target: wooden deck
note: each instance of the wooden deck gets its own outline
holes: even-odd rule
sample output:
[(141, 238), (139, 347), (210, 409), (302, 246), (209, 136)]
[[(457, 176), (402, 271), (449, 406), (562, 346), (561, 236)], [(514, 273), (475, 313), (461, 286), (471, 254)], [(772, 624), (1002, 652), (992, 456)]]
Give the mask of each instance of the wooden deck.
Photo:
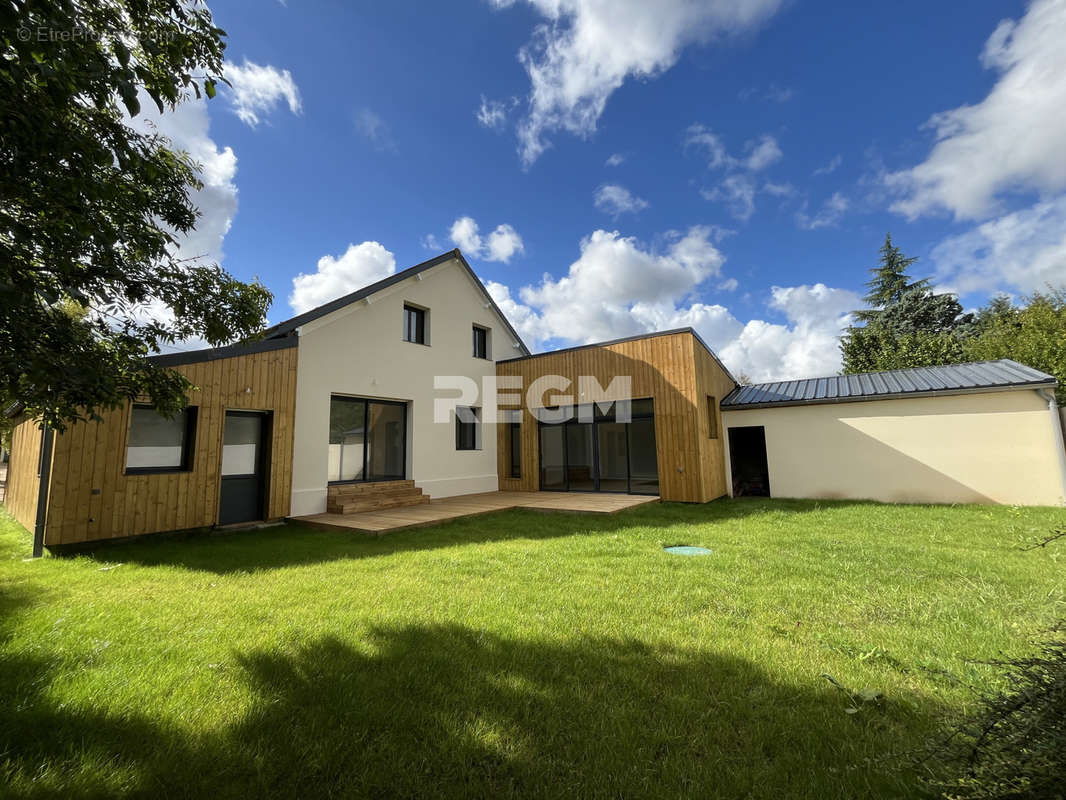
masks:
[(435, 524), (447, 520), (484, 514), (515, 508), (524, 508), (548, 512), (568, 512), (610, 514), (629, 508), (659, 501), (659, 497), (621, 494), (502, 491), (437, 499), (421, 505), (343, 515), (327, 513), (291, 518), (291, 521), (322, 528), (357, 531), (367, 533), (380, 533)]

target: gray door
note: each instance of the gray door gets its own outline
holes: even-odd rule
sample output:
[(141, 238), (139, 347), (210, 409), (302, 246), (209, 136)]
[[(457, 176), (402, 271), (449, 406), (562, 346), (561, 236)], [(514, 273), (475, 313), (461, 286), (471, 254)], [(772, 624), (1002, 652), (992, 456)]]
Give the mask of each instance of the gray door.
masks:
[(221, 473), (221, 491), (219, 513), (219, 524), (223, 525), (262, 520), (266, 515), (265, 476), (268, 464), (266, 446), (269, 441), (269, 415), (261, 412), (226, 411), (224, 432)]

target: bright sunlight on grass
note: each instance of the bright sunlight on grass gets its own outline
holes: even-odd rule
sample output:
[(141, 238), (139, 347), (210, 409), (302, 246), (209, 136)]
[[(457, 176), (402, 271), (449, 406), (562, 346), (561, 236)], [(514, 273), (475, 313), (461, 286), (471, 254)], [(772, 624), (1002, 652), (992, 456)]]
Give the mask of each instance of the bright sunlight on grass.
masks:
[[(980, 661), (1028, 652), (1030, 639), (1066, 611), (1062, 548), (1021, 552), (1021, 547), (1063, 521), (1061, 510), (993, 507), (913, 507), (837, 502), (721, 500), (705, 506), (655, 505), (607, 517), (508, 512), (375, 538), (287, 527), (213, 537), (134, 543), (75, 558), (28, 560), (31, 538), (5, 516), (0, 523), (0, 774), (8, 795), (332, 796), (506, 796), (893, 797), (915, 794), (914, 775), (897, 758), (975, 703), (974, 690), (996, 689), (1001, 673)], [(688, 558), (663, 553), (662, 546), (702, 544), (713, 554)]]

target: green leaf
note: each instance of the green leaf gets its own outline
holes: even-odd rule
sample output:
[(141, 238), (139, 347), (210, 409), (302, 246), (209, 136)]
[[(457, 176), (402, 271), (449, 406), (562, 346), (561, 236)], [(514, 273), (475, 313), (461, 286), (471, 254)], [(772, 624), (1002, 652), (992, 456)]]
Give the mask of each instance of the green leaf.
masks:
[(208, 98), (213, 99), (216, 95), (216, 83), (213, 79), (209, 79), (204, 82), (204, 90)]

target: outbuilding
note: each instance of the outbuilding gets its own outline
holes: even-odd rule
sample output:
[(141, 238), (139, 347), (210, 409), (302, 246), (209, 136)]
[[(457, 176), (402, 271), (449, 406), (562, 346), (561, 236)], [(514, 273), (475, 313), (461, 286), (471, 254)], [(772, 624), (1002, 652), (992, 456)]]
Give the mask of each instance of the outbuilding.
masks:
[(721, 401), (731, 494), (799, 498), (853, 498), (894, 502), (1062, 505), (1066, 494), (1066, 452), (1063, 448), (1062, 420), (1055, 400), (1055, 377), (1007, 359), (1003, 360), (751, 385), (736, 388)]

